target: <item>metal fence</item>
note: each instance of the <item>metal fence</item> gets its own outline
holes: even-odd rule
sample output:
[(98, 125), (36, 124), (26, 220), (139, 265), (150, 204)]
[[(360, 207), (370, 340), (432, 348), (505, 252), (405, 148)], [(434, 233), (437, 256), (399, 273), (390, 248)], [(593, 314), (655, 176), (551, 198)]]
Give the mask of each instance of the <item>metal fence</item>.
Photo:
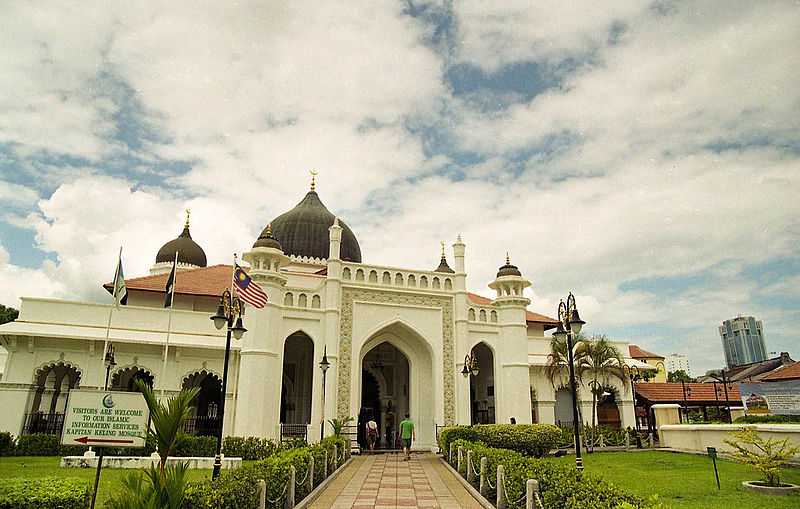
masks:
[(210, 436), (218, 436), (221, 428), (222, 422), (218, 417), (194, 416), (196, 417), (190, 417), (185, 421), (184, 428), (184, 432), (191, 435)]
[(281, 441), (307, 440), (308, 424), (287, 424), (281, 423), (280, 434)]
[(37, 412), (25, 414), (24, 434), (40, 433), (60, 435), (62, 431), (64, 422), (64, 413), (50, 413)]

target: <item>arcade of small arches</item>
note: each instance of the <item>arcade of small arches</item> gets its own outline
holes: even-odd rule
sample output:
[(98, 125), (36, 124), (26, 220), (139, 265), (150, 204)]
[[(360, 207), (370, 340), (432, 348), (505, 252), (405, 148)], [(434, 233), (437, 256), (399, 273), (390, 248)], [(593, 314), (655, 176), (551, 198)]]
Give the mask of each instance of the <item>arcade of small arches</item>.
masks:
[(453, 283), (451, 278), (447, 277), (420, 275), (398, 272), (370, 270), (366, 273), (364, 269), (359, 268), (354, 271), (348, 267), (344, 267), (342, 271), (342, 280), (388, 285), (398, 287), (426, 288), (452, 290), (453, 288)]

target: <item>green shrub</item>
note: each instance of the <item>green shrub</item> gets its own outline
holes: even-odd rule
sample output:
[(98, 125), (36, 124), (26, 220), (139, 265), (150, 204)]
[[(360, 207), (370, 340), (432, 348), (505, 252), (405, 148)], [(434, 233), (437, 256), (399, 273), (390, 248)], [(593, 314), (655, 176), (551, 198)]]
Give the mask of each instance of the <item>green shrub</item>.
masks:
[(59, 456), (61, 450), (60, 439), (60, 435), (55, 435), (40, 433), (32, 434), (20, 435), (17, 441), (16, 455), (25, 456)]
[(224, 455), (230, 457), (240, 457), (244, 460), (263, 460), (274, 454), (278, 451), (278, 445), (273, 441), (265, 438), (257, 437), (235, 437), (231, 436), (223, 438), (223, 446), (222, 450)]
[[(515, 509), (524, 507), (525, 486), (528, 479), (535, 479), (539, 481), (541, 495), (545, 507), (556, 507), (568, 509), (614, 509), (621, 504), (626, 503), (635, 508), (648, 507), (643, 500), (620, 489), (592, 475), (579, 471), (570, 465), (555, 463), (547, 459), (532, 458), (511, 450), (488, 447), (483, 444), (458, 440), (454, 444), (473, 451), (476, 463), (483, 457), (487, 457), (488, 471), (494, 474), (501, 463), (505, 468), (507, 497), (510, 502), (509, 509)], [(493, 500), (496, 495), (496, 490), (490, 488), (487, 498)]]
[(450, 442), (451, 443), (457, 440), (477, 441), (477, 435), (471, 426), (451, 426), (440, 429), (438, 440), (440, 448), (445, 455), (449, 453)]
[(783, 424), (800, 423), (800, 415), (755, 415), (751, 416), (743, 416), (738, 418), (733, 422), (738, 423), (748, 423), (752, 424), (765, 423), (774, 423)]
[(13, 454), (16, 446), (16, 442), (13, 436), (10, 432), (0, 432), (0, 456), (4, 456)]
[(0, 480), (0, 509), (83, 509), (87, 507), (90, 494), (90, 488), (88, 483), (82, 480), (57, 478), (28, 479), (15, 478)]
[(490, 447), (509, 449), (536, 457), (541, 457), (547, 455), (549, 451), (557, 447), (561, 438), (561, 432), (558, 427), (548, 424), (490, 424), (488, 425), (478, 425), (473, 427), (477, 439)]
[(214, 457), (216, 454), (217, 437), (202, 436), (183, 435), (179, 437), (171, 455), (178, 457)]

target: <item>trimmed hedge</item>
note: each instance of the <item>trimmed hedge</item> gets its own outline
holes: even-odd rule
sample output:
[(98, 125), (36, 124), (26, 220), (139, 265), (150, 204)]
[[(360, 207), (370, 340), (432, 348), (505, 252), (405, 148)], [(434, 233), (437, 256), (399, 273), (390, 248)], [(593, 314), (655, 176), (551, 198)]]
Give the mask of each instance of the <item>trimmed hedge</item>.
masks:
[(9, 432), (0, 432), (0, 456), (12, 455), (16, 447), (16, 441), (13, 435)]
[(445, 427), (439, 432), (438, 441), (440, 449), (446, 454), (448, 454), (450, 447), (450, 443), (460, 440), (471, 441), (469, 442), (477, 441), (477, 435), (473, 427), (469, 426), (460, 425)]
[(277, 443), (269, 439), (258, 437), (236, 437), (231, 436), (223, 438), (223, 446), (222, 450), (224, 455), (230, 457), (240, 457), (244, 460), (263, 460), (277, 452), (280, 446)]
[(32, 480), (16, 478), (0, 480), (0, 509), (83, 509), (87, 507), (90, 495), (90, 485), (85, 481), (74, 479), (67, 479), (50, 477)]
[[(64, 446), (60, 444), (60, 435), (39, 433), (35, 434), (20, 435), (16, 441), (14, 448), (7, 454), (12, 454), (18, 456), (82, 456), (88, 449), (88, 447), (82, 446)], [(147, 456), (156, 450), (155, 441), (150, 437), (148, 437), (145, 448), (134, 449), (128, 448), (104, 448), (104, 455), (109, 456)]]
[(216, 453), (217, 438), (209, 436), (202, 436), (182, 435), (178, 440), (171, 455), (177, 457), (214, 457)]
[(756, 424), (763, 423), (792, 424), (800, 423), (800, 415), (754, 415), (752, 416), (743, 416), (738, 418), (733, 422), (738, 423)]
[[(458, 440), (454, 442), (456, 448), (462, 446), (465, 451), (472, 450), (477, 463), (483, 457), (487, 458), (489, 472), (495, 473), (499, 464), (504, 466), (506, 479), (505, 483), (509, 509), (520, 509), (524, 507), (525, 486), (528, 479), (538, 479), (541, 495), (545, 507), (555, 507), (567, 509), (614, 509), (626, 502), (635, 508), (645, 508), (649, 505), (643, 500), (595, 476), (579, 471), (573, 466), (554, 462), (550, 460), (527, 457), (517, 452), (506, 449), (491, 448), (479, 443)], [(496, 496), (496, 489), (490, 489), (486, 496), (492, 501)], [(466, 475), (466, 462), (464, 460), (460, 474)]]
[[(285, 487), (290, 475), (290, 465), (296, 468), (296, 482), (302, 481), (306, 474), (311, 457), (315, 458), (315, 481), (313, 485), (318, 486), (323, 479), (322, 461), (327, 450), (329, 461), (333, 462), (333, 445), (337, 445), (340, 456), (347, 442), (343, 438), (327, 437), (321, 443), (303, 447), (298, 447), (281, 450), (275, 449), (272, 455), (251, 465), (245, 466), (235, 470), (225, 472), (214, 482), (194, 482), (188, 484), (183, 505), (183, 509), (248, 509), (257, 507), (258, 499), (258, 479), (267, 481), (267, 508), (282, 509), (284, 504)], [(298, 502), (308, 495), (305, 483), (295, 486), (295, 500)], [(329, 466), (328, 473), (333, 471)]]
[(478, 440), (490, 447), (509, 449), (528, 455), (536, 457), (546, 456), (551, 450), (557, 447), (562, 434), (558, 427), (548, 424), (519, 424), (515, 425), (507, 424), (490, 424), (488, 425), (477, 425), (473, 427)]

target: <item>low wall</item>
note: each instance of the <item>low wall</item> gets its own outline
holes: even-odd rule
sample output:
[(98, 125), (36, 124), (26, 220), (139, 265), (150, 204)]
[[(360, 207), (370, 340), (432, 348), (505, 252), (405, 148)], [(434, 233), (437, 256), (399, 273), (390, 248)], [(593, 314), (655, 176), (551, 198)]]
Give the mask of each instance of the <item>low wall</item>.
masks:
[[(136, 469), (147, 468), (158, 463), (159, 459), (151, 456), (137, 457), (131, 456), (127, 457), (123, 456), (104, 456), (103, 461), (103, 468), (120, 469)], [(188, 463), (188, 469), (212, 469), (215, 457), (169, 457), (167, 461), (167, 465), (174, 465), (180, 463)], [(69, 468), (97, 468), (98, 457), (82, 456), (67, 456), (61, 458), (60, 467)], [(241, 467), (242, 459), (233, 457), (229, 458), (225, 457), (222, 460), (222, 469), (236, 469)]]
[[(661, 446), (685, 451), (706, 453), (706, 447), (715, 447), (720, 453), (729, 453), (734, 449), (727, 444), (723, 440), (734, 438), (729, 434), (733, 431), (738, 431), (744, 427), (756, 429), (761, 436), (767, 439), (776, 439), (780, 440), (787, 439), (795, 445), (800, 447), (800, 425), (794, 424), (708, 424), (688, 425), (673, 424), (659, 426)], [(800, 454), (794, 458), (800, 461)]]

